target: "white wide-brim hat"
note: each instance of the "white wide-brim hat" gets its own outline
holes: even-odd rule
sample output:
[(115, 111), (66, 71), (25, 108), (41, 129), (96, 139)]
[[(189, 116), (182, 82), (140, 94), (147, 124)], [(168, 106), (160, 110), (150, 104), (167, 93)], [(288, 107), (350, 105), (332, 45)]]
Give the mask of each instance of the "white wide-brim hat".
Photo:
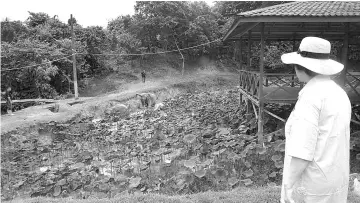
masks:
[(305, 37), (301, 42), (298, 52), (287, 53), (282, 55), (281, 58), (282, 62), (286, 64), (297, 64), (302, 66), (316, 73), (324, 75), (331, 75), (336, 74), (342, 71), (344, 67), (344, 65), (340, 63), (329, 58), (330, 54), (331, 47), (330, 42), (324, 39), (316, 37)]

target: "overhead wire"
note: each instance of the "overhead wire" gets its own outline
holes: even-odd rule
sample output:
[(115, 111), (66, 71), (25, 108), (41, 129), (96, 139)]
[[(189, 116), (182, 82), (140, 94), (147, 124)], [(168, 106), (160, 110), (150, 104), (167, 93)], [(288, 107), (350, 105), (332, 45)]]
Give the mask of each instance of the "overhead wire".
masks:
[[(217, 40), (212, 41), (198, 45), (190, 47), (174, 50), (160, 52), (150, 53), (132, 54), (90, 54), (99, 56), (97, 55), (112, 56), (110, 55), (117, 56), (136, 56), (149, 55), (162, 54), (174, 52), (191, 49), (209, 44), (219, 41), (221, 41), (221, 39), (217, 39)], [(34, 67), (47, 64), (64, 59), (75, 54), (76, 55), (80, 55), (89, 54), (87, 53), (76, 53), (69, 55), (55, 60), (46, 62), (44, 63), (38, 64), (22, 67), (16, 68), (12, 68), (1, 70), (2, 71), (8, 71), (17, 70), (21, 69)]]
[(16, 68), (10, 68), (1, 70), (2, 72), (5, 71), (19, 70), (20, 69), (30, 68), (43, 65), (58, 61), (66, 58), (73, 55), (74, 54), (70, 55), (54, 60), (46, 62), (39, 64), (32, 65)]
[[(161, 52), (149, 53), (133, 54), (90, 54), (93, 55), (108, 55), (125, 56), (134, 56), (151, 55), (162, 54), (174, 52), (178, 52), (179, 50), (177, 49), (175, 50), (165, 51)], [(202, 46), (216, 42), (221, 40), (222, 39), (219, 39), (212, 41), (198, 45), (190, 47), (180, 49), (180, 51), (185, 50), (191, 49)], [(78, 55), (89, 54), (87, 53), (75, 53)]]

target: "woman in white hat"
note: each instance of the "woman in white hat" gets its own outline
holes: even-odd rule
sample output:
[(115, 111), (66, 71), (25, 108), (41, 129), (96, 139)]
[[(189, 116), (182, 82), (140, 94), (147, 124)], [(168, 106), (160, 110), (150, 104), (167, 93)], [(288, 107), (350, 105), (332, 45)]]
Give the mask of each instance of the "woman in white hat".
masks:
[(330, 75), (336, 74), (342, 71), (343, 65), (329, 58), (331, 47), (330, 42), (324, 39), (316, 37), (307, 37), (303, 39), (297, 52), (283, 54), (281, 58), (284, 64), (294, 64), (297, 77), (302, 82), (307, 83), (299, 93), (297, 102), (285, 125), (286, 144), (281, 197), (281, 202), (295, 202), (294, 198), (300, 198), (307, 203), (345, 203), (347, 200), (349, 176), (349, 149), (351, 109), (351, 104), (345, 91), (333, 81), (330, 79)]

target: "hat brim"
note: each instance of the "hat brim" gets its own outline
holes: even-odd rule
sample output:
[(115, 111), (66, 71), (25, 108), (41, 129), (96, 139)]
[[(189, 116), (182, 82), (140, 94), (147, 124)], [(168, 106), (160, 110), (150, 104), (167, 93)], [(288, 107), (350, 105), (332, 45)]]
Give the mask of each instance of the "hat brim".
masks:
[(293, 52), (291, 53), (287, 53), (282, 55), (281, 58), (282, 62), (286, 64), (297, 64), (302, 66), (314, 72), (325, 75), (333, 75), (338, 73), (342, 71), (344, 67), (344, 65), (338, 62), (331, 59), (315, 59), (311, 58), (303, 57), (299, 54), (297, 52)]

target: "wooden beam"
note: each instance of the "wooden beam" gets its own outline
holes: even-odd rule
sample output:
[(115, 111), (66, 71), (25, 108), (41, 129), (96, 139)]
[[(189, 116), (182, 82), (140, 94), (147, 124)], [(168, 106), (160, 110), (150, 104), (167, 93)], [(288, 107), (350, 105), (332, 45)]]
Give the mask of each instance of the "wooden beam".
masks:
[[(239, 69), (242, 70), (242, 38), (240, 38), (239, 43), (239, 50), (240, 54), (239, 59)], [(242, 103), (242, 94), (243, 93), (239, 92), (239, 107)], [(239, 88), (241, 88), (241, 71), (239, 71)]]
[[(292, 48), (294, 53), (296, 50), (296, 42), (295, 37), (296, 39), (296, 33), (294, 33), (293, 36), (293, 44), (292, 45), (293, 47)], [(294, 74), (291, 79), (292, 79), (291, 86), (292, 87), (294, 87), (294, 77), (295, 79)], [(293, 70), (295, 67), (295, 65), (292, 65)], [(295, 73), (295, 70), (294, 71)]]
[(78, 90), (77, 75), (76, 58), (74, 46), (75, 41), (75, 36), (73, 26), (74, 22), (72, 14), (71, 15), (71, 20), (70, 18), (71, 26), (71, 47), (72, 51), (73, 69), (73, 78), (74, 90), (75, 100), (79, 99), (78, 98)]
[(356, 123), (354, 124), (360, 125), (360, 122), (356, 121), (352, 119), (351, 118), (351, 122)]
[(264, 47), (265, 49), (264, 40), (264, 23), (261, 23), (261, 41), (260, 60), (260, 66), (259, 85), (259, 106), (258, 125), (258, 140), (261, 145), (263, 142), (263, 111), (264, 107), (263, 88), (263, 83), (264, 65)]
[(345, 23), (344, 32), (345, 32), (343, 44), (342, 51), (342, 62), (344, 66), (344, 68), (340, 75), (340, 85), (344, 87), (346, 82), (345, 78), (346, 76), (347, 69), (348, 53), (349, 37), (348, 33), (349, 29), (349, 23)]
[[(309, 27), (303, 28), (286, 26), (276, 27), (265, 27), (265, 32), (268, 32), (266, 31), (271, 30), (271, 32), (293, 32), (304, 31), (311, 32), (309, 31), (315, 32), (313, 31), (320, 32), (338, 32), (342, 33), (344, 32), (342, 28), (344, 27), (340, 26), (336, 27), (331, 27), (331, 29), (328, 28), (320, 25), (319, 26)], [(256, 27), (257, 28), (252, 29), (255, 34), (255, 32), (259, 33), (260, 32), (260, 28)], [(355, 31), (352, 32), (356, 32), (356, 29)], [(357, 32), (359, 32), (358, 30)]]
[[(299, 35), (321, 35), (321, 31), (304, 30), (300, 30), (286, 31), (288, 30), (280, 31), (275, 31), (271, 30), (271, 35), (269, 36), (288, 36), (290, 39), (294, 32), (295, 32)], [(344, 32), (325, 32), (327, 33), (322, 33), (323, 36), (332, 36), (337, 35), (338, 39), (339, 38), (342, 36), (344, 36)], [(253, 31), (252, 33), (254, 38), (260, 38), (261, 34), (261, 33), (257, 31)], [(356, 33), (352, 33), (351, 35), (348, 36), (356, 36), (360, 35), (360, 32)], [(236, 35), (239, 37), (240, 37), (240, 35)], [(352, 35), (353, 34), (355, 35)]]
[(275, 118), (276, 118), (281, 121), (285, 123), (286, 121), (287, 120), (283, 119), (280, 117), (276, 115), (275, 114), (268, 111), (264, 109), (264, 112), (274, 117)]
[(258, 115), (254, 104), (255, 103), (251, 102), (255, 115), (256, 119), (258, 119)]
[[(324, 34), (329, 33), (330, 35), (325, 37), (334, 39), (333, 34), (340, 34), (342, 35), (337, 37), (338, 40), (343, 37), (344, 32), (343, 25), (344, 21), (334, 22), (321, 22), (324, 21), (319, 19), (322, 17), (304, 17), (306, 18), (310, 18), (320, 20), (318, 21), (302, 22), (304, 21), (296, 22), (287, 22), (286, 19), (290, 17), (284, 17), (286, 18), (281, 18), (279, 22), (267, 22), (265, 25), (265, 32), (270, 29), (272, 33), (274, 32), (280, 34), (284, 32), (287, 34), (293, 34), (290, 32), (302, 32), (306, 35), (312, 34), (315, 32), (320, 35), (322, 31)], [(240, 19), (241, 23), (239, 23), (237, 28), (235, 28), (236, 32), (231, 33), (227, 36), (226, 40), (234, 40), (235, 36), (239, 36), (239, 33), (237, 33), (238, 27), (240, 31), (241, 30), (246, 27), (251, 25), (252, 22), (244, 22), (248, 19), (252, 18), (252, 17), (244, 19)], [(359, 30), (360, 24), (360, 16), (358, 16), (359, 20), (357, 23), (353, 22), (352, 21), (351, 26), (349, 29), (349, 36), (359, 36), (360, 34)], [(260, 35), (260, 26), (256, 26), (251, 29), (254, 36)], [(265, 17), (264, 19), (265, 21), (272, 17)], [(241, 35), (246, 35), (246, 31)], [(267, 37), (271, 38), (273, 34)], [(339, 17), (340, 19), (344, 19), (343, 17)], [(279, 37), (278, 35), (274, 38)], [(357, 44), (356, 42), (353, 43)]]
[(339, 16), (326, 17), (314, 16), (303, 17), (297, 16), (260, 16), (250, 17), (238, 16), (239, 18), (239, 22), (243, 23), (246, 22), (259, 22), (257, 23), (264, 22), (285, 22), (283, 23), (290, 22), (300, 22), (298, 23), (305, 22), (303, 23), (312, 22), (337, 22), (341, 23), (346, 22), (353, 22), (357, 23), (360, 22), (360, 16), (347, 16), (349, 17)]
[(250, 30), (257, 26), (260, 23), (245, 23), (247, 24), (243, 24), (238, 27), (230, 34), (225, 38), (223, 39), (227, 40), (226, 39), (231, 37), (235, 35), (237, 35), (241, 36), (245, 33), (246, 33)]
[(240, 88), (239, 87), (239, 91), (245, 96), (253, 102), (258, 106), (259, 105), (259, 101), (244, 90)]
[(226, 34), (223, 38), (222, 40), (224, 41), (228, 38), (231, 33), (232, 35), (232, 33), (237, 27), (240, 23), (240, 22), (237, 18), (237, 22), (234, 23), (234, 24)]
[[(292, 40), (292, 39), (291, 35), (288, 35), (284, 36), (267, 36), (267, 41), (286, 41), (291, 42)], [(330, 41), (339, 41), (343, 42), (344, 38), (344, 35), (340, 35), (334, 36), (335, 35), (329, 36), (331, 35), (326, 35), (323, 37)], [(354, 38), (350, 39), (349, 37), (349, 45), (360, 45), (360, 40)], [(296, 36), (296, 40), (301, 40), (306, 36), (304, 35), (300, 35), (300, 34)], [(261, 41), (261, 37), (260, 39), (257, 35), (256, 37), (252, 37), (252, 40), (256, 42), (257, 42)], [(228, 41), (236, 41), (240, 39), (236, 37), (235, 37), (233, 38), (229, 38)], [(246, 37), (248, 36), (244, 36), (242, 37)]]
[(247, 66), (247, 70), (249, 70), (251, 66), (251, 30), (249, 30), (248, 33), (248, 57)]

